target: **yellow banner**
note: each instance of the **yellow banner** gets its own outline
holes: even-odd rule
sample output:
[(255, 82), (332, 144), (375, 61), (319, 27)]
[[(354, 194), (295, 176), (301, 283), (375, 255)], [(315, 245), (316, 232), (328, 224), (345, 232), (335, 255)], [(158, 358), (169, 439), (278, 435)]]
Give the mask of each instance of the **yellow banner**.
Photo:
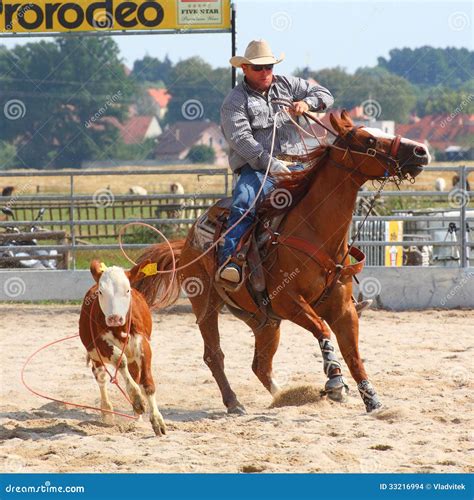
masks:
[(0, 33), (32, 33), (97, 31), (126, 30), (156, 30), (231, 29), (230, 12), (230, 0), (204, 0), (199, 1), (183, 0), (141, 0), (135, 1), (109, 0), (96, 1), (84, 0), (59, 1), (33, 0), (26, 1), (10, 0), (0, 0)]
[[(385, 266), (394, 267), (398, 267), (402, 266), (403, 262), (403, 246), (385, 246)], [(403, 241), (403, 221), (388, 221), (386, 229), (386, 241)]]

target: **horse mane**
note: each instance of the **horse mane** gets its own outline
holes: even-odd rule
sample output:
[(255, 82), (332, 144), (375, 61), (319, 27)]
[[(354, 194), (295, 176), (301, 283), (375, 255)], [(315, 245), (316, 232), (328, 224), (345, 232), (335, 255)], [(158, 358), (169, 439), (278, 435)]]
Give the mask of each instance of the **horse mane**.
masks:
[[(260, 217), (272, 217), (280, 214), (285, 213), (298, 204), (307, 193), (320, 169), (318, 168), (329, 150), (328, 146), (319, 146), (307, 154), (303, 155), (285, 155), (284, 159), (295, 162), (305, 164), (304, 170), (283, 174), (278, 174), (275, 189), (266, 197), (262, 201), (258, 207), (258, 213)], [(276, 201), (276, 199), (280, 193), (288, 202), (279, 205)], [(272, 193), (275, 198), (272, 197)]]

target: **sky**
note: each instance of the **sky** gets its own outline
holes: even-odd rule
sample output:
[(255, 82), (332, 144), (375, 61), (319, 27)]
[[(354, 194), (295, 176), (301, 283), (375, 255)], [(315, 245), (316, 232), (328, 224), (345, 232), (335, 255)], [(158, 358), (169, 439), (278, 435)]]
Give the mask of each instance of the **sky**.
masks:
[[(315, 70), (330, 67), (340, 66), (353, 73), (359, 67), (376, 65), (378, 56), (388, 58), (390, 49), (403, 47), (416, 48), (425, 45), (436, 47), (463, 47), (474, 50), (474, 3), (470, 1), (410, 1), (406, 0), (390, 1), (312, 1), (236, 0), (237, 18), (237, 54), (242, 56), (249, 41), (262, 38), (269, 42), (276, 57), (283, 51), (286, 59), (279, 65), (279, 74), (290, 74), (297, 68), (308, 66)], [(174, 62), (198, 55), (215, 67), (226, 67), (231, 54), (231, 34), (170, 35), (114, 36), (119, 45), (124, 62), (132, 69), (134, 61), (148, 55), (162, 59), (167, 55)], [(0, 43), (10, 48), (19, 43), (27, 43), (26, 39), (17, 40), (3, 39)], [(39, 40), (32, 37), (29, 41)]]

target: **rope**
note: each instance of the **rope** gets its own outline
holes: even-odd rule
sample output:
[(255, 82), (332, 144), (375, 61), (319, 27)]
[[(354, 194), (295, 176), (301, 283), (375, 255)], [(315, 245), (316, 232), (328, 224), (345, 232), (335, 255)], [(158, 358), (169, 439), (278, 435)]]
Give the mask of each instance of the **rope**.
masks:
[(25, 388), (33, 394), (47, 400), (79, 408), (108, 413), (116, 415), (133, 420), (137, 420), (139, 418), (125, 413), (103, 409), (93, 406), (80, 404), (54, 398), (33, 389), (26, 381), (25, 372), (26, 368), (37, 354), (53, 345), (75, 338), (79, 337), (79, 333), (74, 335), (66, 337), (49, 343), (37, 349), (34, 353), (30, 355), (23, 365), (21, 371), (21, 380)]
[[(128, 261), (136, 266), (136, 262), (127, 255), (123, 247), (121, 236), (125, 228), (131, 225), (143, 225), (151, 228), (161, 235), (166, 242), (167, 242), (173, 257), (173, 265), (171, 270), (157, 270), (157, 274), (164, 274), (175, 273), (184, 269), (194, 264), (214, 249), (224, 239), (227, 234), (240, 224), (240, 223), (255, 206), (264, 188), (264, 185), (268, 177), (272, 160), (276, 136), (277, 118), (283, 111), (278, 111), (275, 115), (272, 134), (272, 140), (269, 155), (269, 161), (265, 171), (265, 174), (260, 187), (256, 194), (255, 198), (247, 209), (240, 218), (219, 237), (208, 249), (204, 251), (197, 257), (183, 266), (175, 267), (175, 261), (174, 254), (170, 242), (162, 232), (152, 226), (142, 223), (130, 223), (123, 227), (119, 234), (119, 245), (122, 253)], [(167, 291), (170, 289), (173, 279), (170, 280), (170, 285)]]

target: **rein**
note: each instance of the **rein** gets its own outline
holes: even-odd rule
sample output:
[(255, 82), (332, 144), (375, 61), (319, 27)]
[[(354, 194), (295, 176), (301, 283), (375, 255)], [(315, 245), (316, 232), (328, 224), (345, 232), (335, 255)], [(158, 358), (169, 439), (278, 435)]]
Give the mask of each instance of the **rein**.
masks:
[[(354, 276), (362, 271), (365, 264), (366, 256), (362, 251), (354, 246), (360, 234), (375, 206), (376, 201), (380, 196), (390, 176), (402, 178), (401, 169), (397, 157), (401, 141), (401, 135), (396, 135), (390, 143), (389, 155), (374, 148), (368, 148), (364, 151), (358, 151), (348, 147), (342, 148), (333, 144), (326, 146), (334, 151), (344, 152), (341, 161), (344, 161), (347, 154), (352, 158), (352, 154), (379, 158), (388, 164), (383, 177), (370, 175), (361, 171), (360, 167), (352, 168), (338, 162), (329, 157), (327, 159), (338, 167), (350, 172), (351, 175), (358, 174), (370, 180), (382, 180), (380, 185), (370, 204), (368, 211), (348, 246), (347, 250), (339, 263), (335, 262), (327, 253), (310, 242), (296, 237), (285, 237), (276, 232), (272, 232), (271, 241), (273, 245), (282, 244), (303, 252), (326, 271), (326, 285), (318, 298), (310, 306), (315, 307), (323, 303), (329, 296), (341, 276)], [(321, 120), (306, 112), (302, 114), (309, 125), (309, 118), (338, 139), (347, 141), (347, 137), (353, 137), (354, 133), (359, 127), (352, 128), (346, 136), (342, 137), (324, 125)], [(273, 99), (274, 103), (291, 107), (294, 103), (285, 99)], [(354, 264), (344, 265), (345, 261), (350, 255), (358, 261)], [(290, 118), (297, 127), (303, 130), (290, 116)], [(307, 134), (313, 136), (319, 141), (318, 137), (314, 134)], [(339, 246), (339, 248), (344, 244), (344, 239)]]

